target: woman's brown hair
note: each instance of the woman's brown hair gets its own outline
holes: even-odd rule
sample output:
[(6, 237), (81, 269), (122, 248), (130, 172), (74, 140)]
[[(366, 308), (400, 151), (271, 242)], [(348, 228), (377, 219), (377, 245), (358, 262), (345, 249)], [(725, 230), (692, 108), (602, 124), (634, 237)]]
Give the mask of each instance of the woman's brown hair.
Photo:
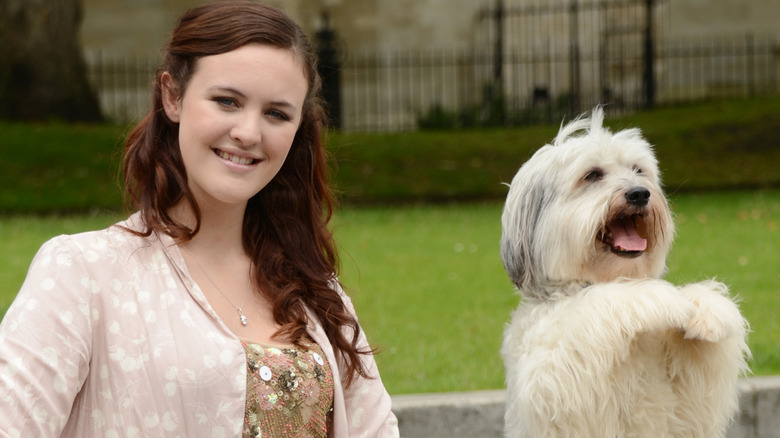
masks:
[[(164, 60), (156, 76), (153, 88), (153, 108), (128, 135), (124, 165), (125, 185), (129, 200), (138, 209), (147, 229), (140, 234), (147, 236), (153, 232), (167, 233), (180, 242), (191, 239), (199, 230), (200, 210), (187, 184), (187, 178), (178, 143), (178, 125), (167, 118), (163, 109), (162, 73), (170, 74), (177, 89), (171, 90), (176, 97), (182, 97), (201, 57), (225, 53), (253, 42), (292, 51), (301, 61), (308, 84), (308, 92), (303, 106), (301, 122), (284, 165), (269, 184), (249, 200), (244, 218), (243, 233), (244, 248), (253, 261), (253, 278), (260, 291), (273, 303), (273, 316), (281, 328), (277, 334), (299, 341), (306, 332), (307, 308), (319, 319), (333, 347), (346, 367), (345, 380), (348, 386), (357, 375), (368, 376), (359, 355), (372, 353), (358, 349), (359, 325), (335, 289), (338, 258), (332, 235), (327, 227), (333, 208), (333, 199), (327, 185), (327, 163), (322, 138), (326, 118), (320, 98), (321, 85), (312, 48), (302, 29), (284, 13), (272, 7), (249, 1), (230, 1), (210, 4), (190, 10), (181, 17), (169, 43), (164, 48)], [(196, 226), (192, 230), (169, 216), (170, 209), (180, 201), (188, 202), (196, 216)]]

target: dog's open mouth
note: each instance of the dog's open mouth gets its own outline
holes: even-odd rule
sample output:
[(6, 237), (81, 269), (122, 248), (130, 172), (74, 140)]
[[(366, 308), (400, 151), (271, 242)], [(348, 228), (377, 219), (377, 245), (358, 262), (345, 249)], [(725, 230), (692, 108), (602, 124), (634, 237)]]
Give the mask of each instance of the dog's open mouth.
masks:
[(599, 240), (610, 248), (612, 252), (620, 256), (627, 257), (639, 257), (647, 248), (647, 233), (645, 220), (644, 216), (637, 214), (621, 216), (609, 222), (599, 236)]

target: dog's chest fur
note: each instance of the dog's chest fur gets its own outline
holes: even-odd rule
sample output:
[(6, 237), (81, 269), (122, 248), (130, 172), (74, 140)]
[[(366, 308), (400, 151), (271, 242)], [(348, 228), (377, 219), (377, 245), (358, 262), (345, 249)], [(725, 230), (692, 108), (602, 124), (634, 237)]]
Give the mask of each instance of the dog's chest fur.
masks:
[[(614, 404), (609, 409), (621, 414), (620, 418), (624, 428), (621, 435), (626, 437), (669, 436), (677, 436), (674, 432), (681, 432), (686, 426), (669, 424), (668, 420), (678, 417), (675, 413), (679, 408), (679, 397), (675, 392), (675, 382), (676, 378), (669, 355), (669, 343), (681, 335), (670, 330), (662, 332), (640, 334), (631, 343), (628, 356), (624, 361), (617, 363), (610, 375), (611, 395), (596, 402), (601, 403)], [(654, 412), (651, 417), (641, 416), (642, 412)]]
[[(507, 384), (513, 394), (521, 394), (529, 399), (522, 402), (532, 404), (532, 410), (546, 411), (544, 404), (549, 403), (559, 412), (567, 413), (567, 421), (577, 425), (578, 431), (574, 434), (561, 432), (559, 436), (586, 437), (670, 437), (697, 436), (690, 429), (696, 425), (683, 419), (690, 418), (676, 391), (678, 373), (671, 350), (682, 340), (682, 332), (671, 329), (642, 333), (631, 336), (618, 331), (590, 332), (573, 330), (567, 333), (569, 327), (576, 326), (570, 318), (587, 318), (588, 314), (569, 311), (569, 302), (522, 303), (507, 328), (503, 352), (507, 368)], [(554, 384), (568, 389), (564, 396), (543, 390), (544, 384), (539, 381), (553, 377), (558, 381)], [(534, 430), (531, 417), (518, 418), (524, 429)], [(543, 420), (555, 424), (554, 415)], [(603, 351), (596, 348), (599, 344), (606, 347)], [(582, 336), (588, 340), (580, 342)], [(625, 347), (614, 348), (617, 344)]]

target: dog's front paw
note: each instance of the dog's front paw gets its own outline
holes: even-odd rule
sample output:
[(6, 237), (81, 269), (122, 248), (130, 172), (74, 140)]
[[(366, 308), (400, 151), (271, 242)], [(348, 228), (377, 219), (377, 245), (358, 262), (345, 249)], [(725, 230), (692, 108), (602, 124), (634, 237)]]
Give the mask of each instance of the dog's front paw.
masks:
[(685, 328), (685, 339), (696, 339), (716, 343), (735, 333), (744, 322), (735, 303), (726, 296), (727, 291), (724, 285), (714, 282), (705, 282), (688, 285), (682, 288), (681, 292), (688, 297), (697, 308)]
[[(698, 308), (686, 297), (678, 293), (674, 293), (665, 298), (665, 303), (668, 307), (665, 309), (666, 318), (668, 318), (668, 323), (670, 327), (680, 330), (686, 331), (689, 325), (691, 320), (695, 318)], [(669, 327), (664, 325), (658, 328), (665, 329)]]
[(693, 317), (689, 322), (685, 330), (684, 339), (696, 339), (714, 343), (722, 340), (728, 335), (729, 331), (728, 327), (720, 321), (719, 321), (706, 309), (699, 307)]

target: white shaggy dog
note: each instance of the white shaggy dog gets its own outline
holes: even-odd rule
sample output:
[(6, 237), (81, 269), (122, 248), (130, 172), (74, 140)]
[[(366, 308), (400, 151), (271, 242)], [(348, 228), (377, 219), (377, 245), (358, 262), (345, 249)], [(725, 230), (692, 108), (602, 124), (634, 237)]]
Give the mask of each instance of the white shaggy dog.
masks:
[(507, 391), (505, 437), (622, 437), (723, 437), (738, 408), (737, 378), (747, 367), (746, 323), (724, 284), (709, 281), (678, 287), (660, 279), (666, 268), (666, 258), (674, 233), (672, 218), (660, 184), (657, 162), (650, 146), (636, 128), (613, 133), (602, 126), (604, 112), (597, 107), (588, 118), (581, 118), (562, 127), (553, 144), (542, 147), (517, 173), (511, 184), (502, 218), (501, 255), (506, 271), (524, 298), (505, 331), (502, 353), (506, 369)]

